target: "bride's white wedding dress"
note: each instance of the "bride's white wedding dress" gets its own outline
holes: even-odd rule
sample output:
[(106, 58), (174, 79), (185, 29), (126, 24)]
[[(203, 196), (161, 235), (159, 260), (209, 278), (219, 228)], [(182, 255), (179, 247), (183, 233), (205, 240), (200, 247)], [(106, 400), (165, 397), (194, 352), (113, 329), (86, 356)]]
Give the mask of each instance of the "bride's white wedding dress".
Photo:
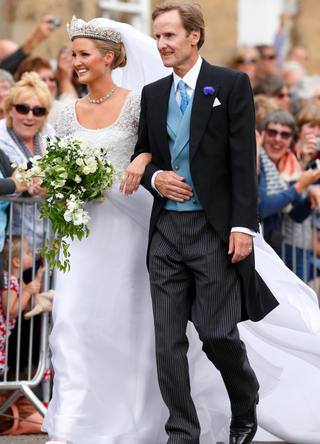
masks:
[[(127, 197), (119, 192), (117, 183), (103, 202), (92, 202), (86, 205), (92, 219), (88, 225), (91, 232), (89, 237), (71, 244), (71, 272), (58, 276), (53, 312), (54, 326), (50, 341), (55, 372), (53, 395), (43, 426), (52, 438), (61, 438), (73, 444), (165, 444), (167, 439), (164, 428), (168, 413), (159, 392), (155, 367), (153, 321), (147, 269), (145, 263), (149, 220), (152, 198), (141, 186), (133, 196)], [(315, 295), (292, 274), (259, 236), (255, 241), (256, 268), (278, 298), (280, 305), (260, 323), (245, 322), (238, 327), (247, 346), (249, 358), (261, 384), (258, 412), (260, 428), (256, 439), (275, 440), (264, 429), (281, 439), (300, 444), (320, 444), (320, 316)], [(188, 327), (190, 373), (193, 397), (202, 427), (201, 444), (213, 444), (219, 441), (228, 442), (230, 411), (229, 401), (220, 374), (206, 358), (195, 330), (191, 323)], [(90, 145), (111, 146), (110, 160), (118, 171), (124, 171), (129, 163), (135, 145), (139, 115), (140, 93), (133, 92), (128, 95), (118, 120), (108, 128), (95, 130), (84, 129), (77, 121), (74, 101), (64, 107), (58, 121), (59, 136), (74, 134)]]

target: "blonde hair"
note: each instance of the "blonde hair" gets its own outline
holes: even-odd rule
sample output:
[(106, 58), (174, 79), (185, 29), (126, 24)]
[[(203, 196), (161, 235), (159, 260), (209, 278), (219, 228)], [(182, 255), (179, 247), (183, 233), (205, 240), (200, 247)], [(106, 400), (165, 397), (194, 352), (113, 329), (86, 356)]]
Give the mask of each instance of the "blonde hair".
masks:
[(116, 43), (109, 41), (105, 41), (97, 39), (91, 39), (97, 49), (98, 49), (102, 56), (106, 55), (109, 51), (114, 53), (114, 57), (112, 61), (110, 66), (111, 70), (120, 67), (126, 66), (127, 62), (127, 58), (125, 48), (122, 42)]
[(256, 120), (256, 124), (262, 119), (270, 112), (279, 109), (279, 107), (275, 99), (270, 97), (268, 97), (262, 94), (259, 94), (254, 96), (254, 101)]
[(256, 61), (258, 68), (260, 68), (260, 61), (261, 59), (259, 51), (254, 47), (248, 46), (244, 45), (246, 46), (241, 46), (235, 49), (234, 53), (232, 54), (229, 65), (229, 68), (236, 69), (237, 69), (237, 66), (240, 59), (244, 58), (244, 57), (247, 53), (251, 53)]
[[(11, 252), (11, 260), (15, 258), (20, 258), (21, 246), (21, 236), (19, 235), (13, 235), (12, 237)], [(4, 258), (4, 270), (8, 272), (9, 251), (9, 239), (7, 239), (5, 243), (4, 248), (2, 253)], [(23, 238), (23, 242), (24, 246), (29, 246), (28, 242), (26, 238)]]
[(9, 116), (9, 112), (12, 107), (20, 96), (27, 98), (33, 95), (37, 95), (40, 102), (43, 107), (46, 108), (46, 112), (39, 130), (40, 133), (46, 122), (47, 116), (51, 110), (52, 104), (52, 98), (47, 85), (41, 79), (39, 75), (35, 72), (27, 72), (22, 75), (20, 80), (14, 84), (9, 93), (4, 100), (4, 109), (5, 115), (7, 119), (7, 128), (12, 128), (13, 124), (12, 117)]
[(300, 130), (303, 124), (310, 123), (313, 125), (317, 125), (320, 126), (320, 105), (310, 103), (305, 106), (296, 116), (296, 123), (299, 129)]

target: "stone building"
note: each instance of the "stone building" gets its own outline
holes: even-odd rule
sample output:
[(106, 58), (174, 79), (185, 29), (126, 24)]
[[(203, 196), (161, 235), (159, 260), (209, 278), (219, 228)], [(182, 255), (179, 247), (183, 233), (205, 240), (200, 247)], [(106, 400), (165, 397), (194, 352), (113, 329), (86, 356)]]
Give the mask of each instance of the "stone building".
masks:
[[(159, 2), (155, 0), (90, 0), (0, 0), (1, 15), (0, 20), (0, 38), (9, 38), (20, 44), (24, 42), (34, 29), (43, 16), (50, 13), (62, 17), (62, 25), (32, 53), (36, 55), (40, 55), (51, 59), (55, 58), (60, 47), (68, 38), (65, 25), (73, 15), (80, 17), (87, 21), (97, 16), (107, 16), (113, 19), (131, 23), (143, 31), (152, 34), (152, 25), (149, 17), (153, 7)], [(226, 65), (231, 54), (237, 43), (238, 8), (240, 0), (198, 0), (202, 7), (206, 23), (206, 42), (201, 53), (209, 62), (220, 65)], [(290, 34), (291, 42), (304, 44), (309, 49), (310, 55), (309, 70), (311, 74), (320, 72), (320, 54), (318, 49), (320, 38), (320, 0), (276, 0), (284, 4), (294, 1), (297, 5), (297, 14), (291, 21), (291, 30)], [(258, 2), (265, 2), (265, 0), (247, 0)], [(257, 19), (253, 14), (252, 23)]]

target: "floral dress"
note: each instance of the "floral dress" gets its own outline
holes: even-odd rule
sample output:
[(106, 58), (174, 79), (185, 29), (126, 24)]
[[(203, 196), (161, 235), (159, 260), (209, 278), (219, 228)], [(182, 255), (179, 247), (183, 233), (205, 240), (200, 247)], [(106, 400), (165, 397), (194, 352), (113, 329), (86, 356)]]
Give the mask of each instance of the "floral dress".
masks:
[[(5, 272), (4, 275), (5, 286), (0, 292), (1, 296), (0, 297), (0, 374), (4, 374), (5, 356), (5, 344), (6, 338), (7, 322), (6, 315), (4, 312), (2, 304), (2, 292), (8, 289), (8, 272)], [(10, 282), (10, 289), (16, 291), (18, 294), (20, 286), (18, 280), (15, 276), (11, 275)], [(10, 319), (8, 322), (9, 337), (14, 327), (17, 319)]]

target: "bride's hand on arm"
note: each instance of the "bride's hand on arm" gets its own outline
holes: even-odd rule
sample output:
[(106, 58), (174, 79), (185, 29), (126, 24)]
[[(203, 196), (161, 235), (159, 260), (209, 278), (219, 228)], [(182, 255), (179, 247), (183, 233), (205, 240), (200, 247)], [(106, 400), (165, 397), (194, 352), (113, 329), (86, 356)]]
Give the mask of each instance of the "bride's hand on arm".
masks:
[(132, 195), (133, 191), (137, 191), (139, 186), (146, 167), (152, 161), (152, 157), (150, 153), (142, 153), (134, 159), (129, 165), (124, 174), (124, 177), (121, 182), (119, 190), (122, 192), (125, 190), (125, 195)]

